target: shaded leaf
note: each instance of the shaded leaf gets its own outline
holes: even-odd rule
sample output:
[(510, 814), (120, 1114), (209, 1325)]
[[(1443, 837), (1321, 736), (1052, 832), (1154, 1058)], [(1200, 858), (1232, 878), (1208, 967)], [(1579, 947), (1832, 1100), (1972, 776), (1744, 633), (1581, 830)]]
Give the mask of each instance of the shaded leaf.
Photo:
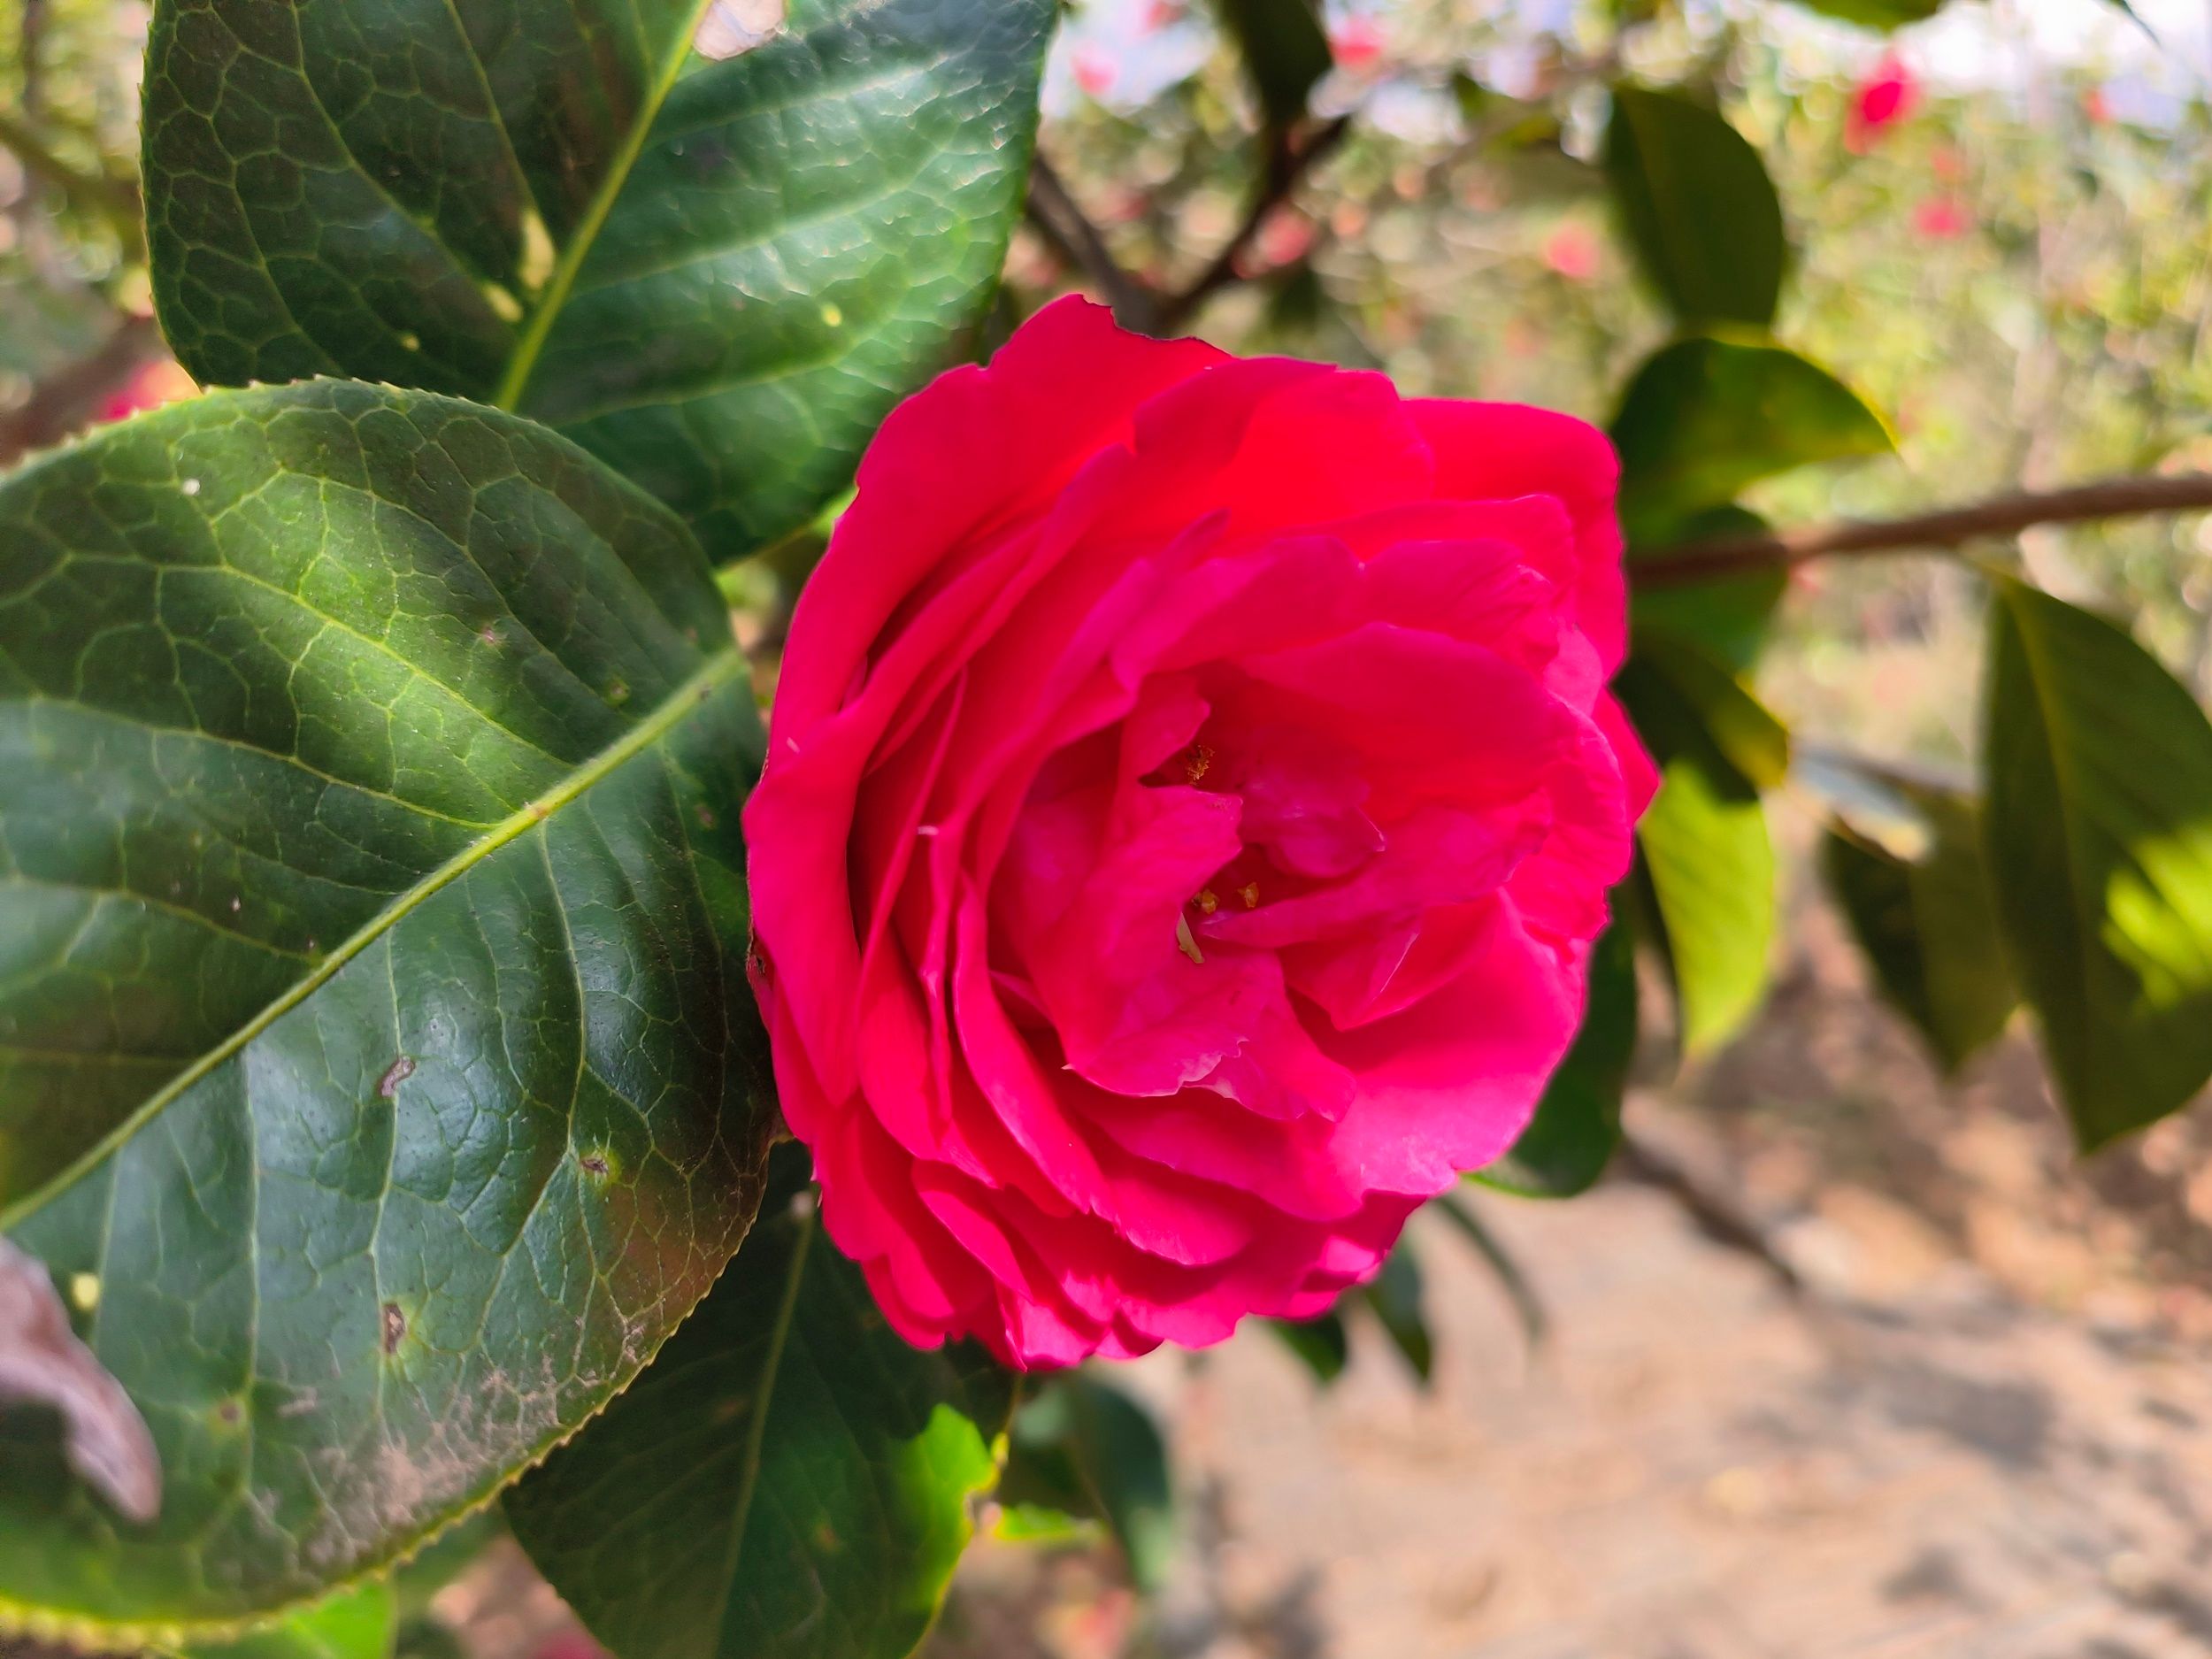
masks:
[(1728, 322), (1762, 329), (1773, 320), (1788, 252), (1779, 201), (1759, 154), (1717, 111), (1678, 93), (1621, 83), (1613, 88), (1613, 106), (1605, 140), (1604, 165), (1616, 204), (1640, 265), (1679, 322), (1690, 326)]
[(196, 1640), (306, 1601), (391, 1563), (479, 1505), (617, 1394), (711, 1283), (749, 1223), (774, 1110), (742, 957), (748, 922), (739, 811), (762, 749), (749, 680), (701, 550), (675, 518), (573, 446), (525, 421), (437, 396), (328, 381), (201, 397), (114, 427), (0, 481), (0, 1225), (96, 1309), (84, 1339), (146, 1417), (169, 1485), (158, 1524), (127, 1528), (61, 1479), (51, 1435), (0, 1441), (0, 1599), (119, 1636), (153, 1624)]
[(987, 304), (1024, 191), (1051, 0), (819, 0), (766, 43), (717, 62), (693, 51), (694, 0), (157, 0), (149, 50), (143, 156), (156, 303), (171, 344), (196, 379), (225, 385), (330, 373), (445, 392), (520, 411), (565, 431), (686, 515), (725, 560), (797, 526), (847, 483), (859, 451), (894, 403), (958, 357)]
[(1766, 641), (1775, 611), (1788, 586), (1789, 573), (1780, 566), (1695, 581), (1649, 585), (1637, 582), (1636, 563), (1681, 543), (1738, 540), (1763, 534), (1770, 528), (1765, 518), (1731, 503), (1689, 515), (1656, 539), (1634, 544), (1627, 552), (1632, 625), (1641, 634), (1671, 635), (1701, 647), (1730, 671), (1741, 674), (1752, 668)]
[(1224, 28), (1236, 45), (1268, 126), (1279, 134), (1303, 117), (1311, 88), (1332, 68), (1332, 52), (1312, 0), (1214, 0)]
[(42, 1264), (0, 1237), (0, 1409), (26, 1403), (50, 1407), (61, 1417), (69, 1465), (129, 1520), (144, 1525), (159, 1513), (163, 1476), (152, 1438), (131, 1398), (73, 1333), (66, 1310)]
[(2001, 1032), (2020, 997), (2003, 959), (1983, 855), (1979, 815), (1970, 798), (1932, 789), (1914, 788), (1909, 802), (1926, 829), (1926, 846), (1918, 857), (1905, 858), (1839, 823), (1827, 829), (1822, 843), (1823, 870), (1885, 997), (1922, 1033), (1947, 1071), (1954, 1071)]
[(1433, 1341), (1426, 1322), (1424, 1300), (1424, 1281), (1417, 1256), (1409, 1240), (1402, 1236), (1386, 1259), (1380, 1271), (1359, 1293), (1403, 1358), (1424, 1385), (1431, 1380), (1433, 1365)]
[(514, 1534), (580, 1619), (620, 1659), (764, 1659), (767, 1655), (892, 1659), (912, 1651), (930, 1624), (972, 1530), (972, 1501), (998, 1477), (995, 1448), (1012, 1409), (1011, 1377), (969, 1343), (926, 1353), (910, 1347), (883, 1321), (862, 1274), (820, 1233), (808, 1194), (760, 1224), (713, 1294), (626, 1394), (505, 1498)]
[(1877, 415), (1827, 372), (1782, 347), (1709, 337), (1676, 341), (1647, 359), (1631, 381), (1610, 431), (1622, 459), (1621, 509), (1632, 542), (1660, 541), (1691, 513), (1728, 503), (1753, 482), (1807, 465), (1888, 453), (1893, 446), (1889, 430)]
[(2056, 1081), (2080, 1145), (2090, 1149), (2174, 1111), (2212, 1078), (2212, 725), (2186, 690), (2119, 626), (2001, 574), (1993, 576), (1986, 701), (1985, 837), (1999, 924), (2025, 999), (2037, 1013)]
[(1592, 948), (1587, 997), (1583, 1019), (1572, 1045), (1549, 1081), (1531, 1122), (1502, 1157), (1471, 1177), (1479, 1184), (1528, 1196), (1564, 1198), (1587, 1191), (1601, 1177), (1619, 1141), (1622, 1099), (1639, 1039), (1638, 995), (1632, 929), (1617, 918)]
[(1133, 1585), (1149, 1594), (1164, 1584), (1175, 1554), (1177, 1532), (1172, 1478), (1164, 1439), (1148, 1409), (1089, 1369), (1061, 1375), (1042, 1383), (1015, 1415), (1010, 1455), (1000, 1490), (1002, 1502), (1041, 1503), (1073, 1516), (1095, 1516), (1107, 1522), (1123, 1552)]
[(1268, 1318), (1263, 1325), (1307, 1366), (1317, 1380), (1327, 1385), (1340, 1376), (1348, 1360), (1348, 1338), (1341, 1316), (1333, 1310), (1310, 1319), (1294, 1320)]

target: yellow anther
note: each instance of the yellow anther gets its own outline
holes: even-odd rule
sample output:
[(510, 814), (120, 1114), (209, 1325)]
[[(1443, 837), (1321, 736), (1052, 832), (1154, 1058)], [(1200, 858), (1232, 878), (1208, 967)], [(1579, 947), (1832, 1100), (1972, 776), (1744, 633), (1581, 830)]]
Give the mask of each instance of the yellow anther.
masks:
[(1217, 896), (1211, 888), (1203, 888), (1196, 895), (1194, 902), (1202, 914), (1210, 916), (1215, 913), (1220, 905)]
[(1202, 742), (1194, 742), (1187, 753), (1185, 765), (1187, 783), (1196, 786), (1207, 774), (1214, 758), (1214, 750)]
[(1259, 902), (1259, 892), (1256, 881), (1247, 884), (1239, 890), (1239, 895), (1247, 910), (1256, 908)]

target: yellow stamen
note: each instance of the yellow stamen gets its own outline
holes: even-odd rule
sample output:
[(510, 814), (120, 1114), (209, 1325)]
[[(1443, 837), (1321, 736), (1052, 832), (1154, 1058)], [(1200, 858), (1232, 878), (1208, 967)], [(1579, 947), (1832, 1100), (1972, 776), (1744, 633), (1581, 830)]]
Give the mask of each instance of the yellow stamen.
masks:
[(1177, 947), (1196, 964), (1203, 965), (1204, 958), (1193, 934), (1187, 917), (1179, 913), (1177, 924)]
[(1210, 916), (1216, 912), (1219, 905), (1217, 895), (1210, 888), (1204, 888), (1198, 893), (1194, 902), (1202, 915)]
[(1247, 910), (1256, 908), (1259, 902), (1259, 894), (1256, 881), (1247, 884), (1239, 890), (1239, 895)]

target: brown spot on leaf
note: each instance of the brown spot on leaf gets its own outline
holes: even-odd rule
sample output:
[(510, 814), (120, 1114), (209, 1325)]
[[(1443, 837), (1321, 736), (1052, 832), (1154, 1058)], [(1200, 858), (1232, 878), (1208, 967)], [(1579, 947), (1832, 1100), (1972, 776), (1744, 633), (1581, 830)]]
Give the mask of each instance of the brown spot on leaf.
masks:
[(396, 1302), (386, 1302), (381, 1309), (382, 1339), (383, 1352), (388, 1356), (396, 1352), (407, 1333), (408, 1325), (404, 1312)]
[(579, 1159), (580, 1167), (588, 1173), (596, 1177), (605, 1177), (610, 1171), (610, 1164), (603, 1155), (594, 1152), (581, 1155)]
[(410, 1056), (403, 1055), (395, 1060), (380, 1077), (377, 1087), (378, 1095), (388, 1100), (395, 1098), (399, 1084), (413, 1074), (416, 1069), (416, 1062)]

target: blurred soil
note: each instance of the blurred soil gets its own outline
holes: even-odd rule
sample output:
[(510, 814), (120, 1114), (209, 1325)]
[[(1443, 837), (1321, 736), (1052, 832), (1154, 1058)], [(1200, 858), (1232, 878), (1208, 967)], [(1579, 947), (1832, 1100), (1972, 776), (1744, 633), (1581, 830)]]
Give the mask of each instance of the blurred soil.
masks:
[(1187, 1536), (1179, 1575), (1153, 1610), (1140, 1610), (1100, 1555), (986, 1543), (969, 1557), (933, 1659), (1102, 1659), (1122, 1652), (1212, 1659), (2154, 1659), (2212, 1653), (2212, 1128), (2200, 1113), (2085, 1163), (2075, 1159), (2026, 1038), (2016, 1034), (1947, 1087), (1903, 1028), (1871, 1002), (1835, 925), (1815, 910), (1790, 928), (1794, 956), (1759, 1028), (1710, 1069), (1631, 1102), (1634, 1130), (1752, 1218), (1807, 1286), (1793, 1300), (1767, 1264), (1709, 1240), (1666, 1193), (1619, 1181), (1565, 1206), (1492, 1199), (1484, 1209), (1546, 1299), (1552, 1336), (1532, 1356), (1495, 1285), (1452, 1234), (1432, 1225), (1422, 1240), (1440, 1355), (1433, 1388), (1424, 1393), (1371, 1327), (1356, 1330), (1355, 1362), (1333, 1390), (1318, 1389), (1280, 1346), (1256, 1332), (1201, 1358), (1158, 1355), (1132, 1371), (1171, 1421), (1186, 1485)]

